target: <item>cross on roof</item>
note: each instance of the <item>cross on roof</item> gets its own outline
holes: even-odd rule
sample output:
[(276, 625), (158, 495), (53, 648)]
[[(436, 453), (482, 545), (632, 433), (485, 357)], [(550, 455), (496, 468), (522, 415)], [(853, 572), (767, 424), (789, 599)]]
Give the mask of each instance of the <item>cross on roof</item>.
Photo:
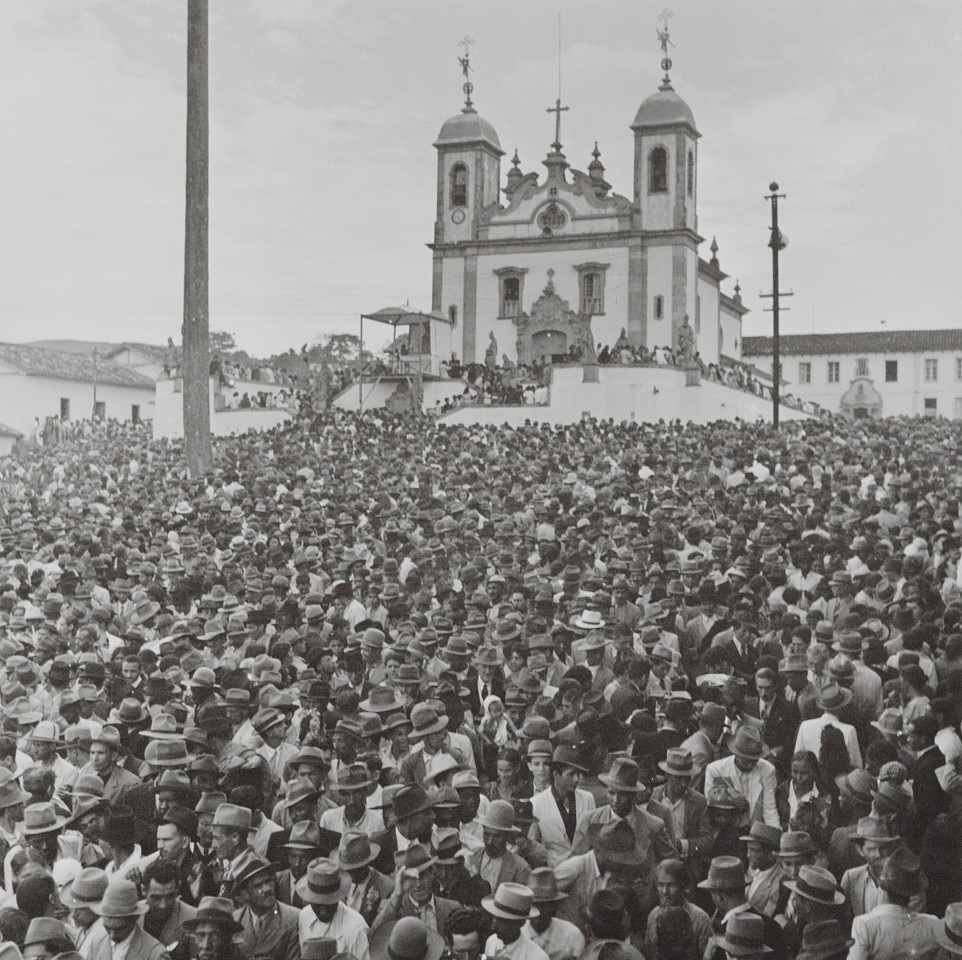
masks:
[(559, 153), (561, 149), (560, 136), (560, 114), (570, 109), (569, 105), (562, 107), (560, 98), (556, 100), (556, 106), (546, 109), (546, 112), (554, 112), (556, 115), (556, 124), (555, 141), (552, 145), (555, 152)]

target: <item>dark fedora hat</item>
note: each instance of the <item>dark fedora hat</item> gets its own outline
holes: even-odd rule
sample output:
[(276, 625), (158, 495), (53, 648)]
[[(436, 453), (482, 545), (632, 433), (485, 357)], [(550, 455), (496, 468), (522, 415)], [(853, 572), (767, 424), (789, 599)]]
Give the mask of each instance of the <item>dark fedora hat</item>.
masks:
[(112, 844), (123, 846), (131, 846), (135, 838), (137, 822), (133, 811), (129, 806), (122, 804), (109, 804), (103, 813), (99, 835), (100, 839)]

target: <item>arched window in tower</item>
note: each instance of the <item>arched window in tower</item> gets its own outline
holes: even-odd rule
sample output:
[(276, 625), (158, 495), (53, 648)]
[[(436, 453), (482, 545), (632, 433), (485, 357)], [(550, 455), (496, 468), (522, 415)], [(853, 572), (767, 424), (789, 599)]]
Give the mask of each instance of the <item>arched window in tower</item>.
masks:
[(467, 168), (464, 164), (458, 163), (453, 166), (450, 173), (450, 205), (453, 207), (466, 207), (468, 204), (468, 173)]
[(654, 297), (654, 317), (656, 320), (660, 320), (664, 319), (664, 297), (660, 295)]
[(693, 197), (694, 191), (694, 161), (693, 152), (689, 150), (687, 162), (687, 193), (689, 197)]
[(649, 153), (649, 193), (668, 192), (668, 155), (666, 149), (662, 147), (656, 147)]

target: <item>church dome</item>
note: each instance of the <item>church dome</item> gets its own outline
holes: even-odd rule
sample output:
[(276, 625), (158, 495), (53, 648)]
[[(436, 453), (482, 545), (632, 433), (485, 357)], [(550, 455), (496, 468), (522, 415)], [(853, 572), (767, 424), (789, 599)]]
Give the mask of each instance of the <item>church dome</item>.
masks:
[(500, 153), (503, 153), (498, 136), (493, 126), (479, 115), (473, 108), (464, 108), (462, 112), (445, 121), (435, 142), (434, 147), (483, 142), (492, 147)]
[(677, 124), (685, 124), (697, 130), (693, 114), (686, 102), (679, 97), (670, 85), (663, 85), (660, 89), (643, 101), (631, 126), (633, 130)]

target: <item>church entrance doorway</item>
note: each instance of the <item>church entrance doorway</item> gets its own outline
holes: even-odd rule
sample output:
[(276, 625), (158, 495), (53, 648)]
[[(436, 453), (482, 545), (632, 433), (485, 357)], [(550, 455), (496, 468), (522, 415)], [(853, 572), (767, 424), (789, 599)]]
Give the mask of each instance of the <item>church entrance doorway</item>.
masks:
[(544, 359), (559, 363), (567, 353), (568, 345), (566, 333), (558, 330), (542, 330), (531, 335), (531, 359), (540, 362)]

